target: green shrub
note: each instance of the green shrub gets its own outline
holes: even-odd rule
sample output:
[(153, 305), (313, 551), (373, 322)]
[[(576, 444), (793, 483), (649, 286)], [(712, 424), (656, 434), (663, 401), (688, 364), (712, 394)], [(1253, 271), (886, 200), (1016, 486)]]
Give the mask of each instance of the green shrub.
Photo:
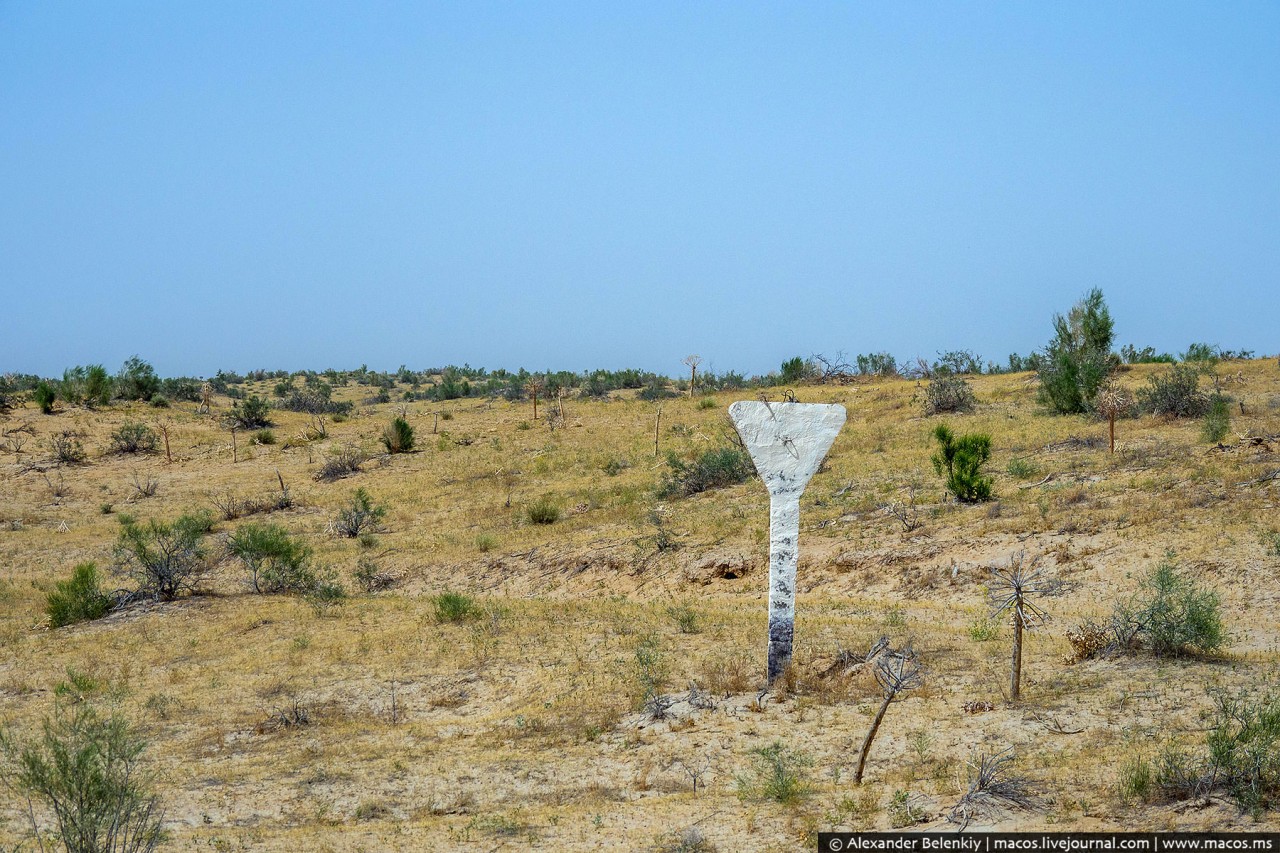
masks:
[(687, 602), (678, 602), (667, 607), (665, 611), (683, 634), (695, 634), (701, 632), (701, 614)]
[(36, 386), (33, 391), (33, 398), (44, 414), (52, 414), (54, 405), (57, 398), (57, 393), (54, 388), (48, 381), (42, 380)]
[(375, 532), (380, 522), (387, 514), (387, 507), (383, 505), (374, 505), (371, 497), (365, 489), (359, 487), (353, 495), (352, 502), (346, 507), (340, 509), (333, 523), (334, 530), (338, 535), (350, 538), (358, 538), (361, 534)]
[(712, 397), (707, 396), (700, 399), (698, 403), (698, 409), (703, 410), (709, 410), (717, 408), (717, 401)]
[(813, 377), (816, 371), (814, 365), (800, 356), (782, 362), (780, 377), (782, 384), (794, 384)]
[(1008, 464), (1007, 469), (1007, 473), (1011, 476), (1017, 479), (1024, 480), (1036, 476), (1040, 473), (1040, 469), (1033, 463), (1021, 458), (1014, 458)]
[(154, 394), (148, 403), (154, 408), (170, 408), (171, 404), (169, 398), (162, 394)]
[(1170, 551), (1159, 564), (1140, 580), (1139, 591), (1136, 599), (1118, 607), (1115, 619), (1120, 636), (1131, 646), (1136, 642), (1144, 643), (1156, 655), (1162, 657), (1177, 657), (1216, 652), (1228, 643), (1222, 620), (1220, 599), (1217, 592), (1200, 584), (1179, 571)]
[(322, 465), (315, 475), (316, 480), (322, 482), (331, 482), (358, 472), (365, 459), (364, 453), (358, 448), (347, 446), (336, 450)]
[(684, 462), (674, 453), (668, 453), (667, 461), (670, 471), (659, 489), (659, 495), (664, 498), (685, 497), (712, 489), (733, 485), (747, 481), (756, 473), (750, 457), (745, 451), (735, 447), (724, 447), (705, 451), (692, 462)]
[(63, 430), (54, 434), (49, 438), (49, 445), (54, 461), (61, 465), (74, 465), (84, 463), (88, 458), (80, 439), (83, 433), (73, 430)]
[(976, 399), (967, 381), (957, 376), (943, 375), (932, 379), (926, 388), (924, 408), (926, 416), (943, 413), (972, 412), (976, 405)]
[(1216, 444), (1225, 439), (1229, 432), (1231, 419), (1229, 405), (1229, 398), (1220, 394), (1214, 394), (1210, 399), (1208, 409), (1203, 417), (1202, 426), (1202, 437), (1206, 442)]
[(54, 591), (49, 593), (46, 600), (46, 612), (50, 619), (50, 627), (56, 628), (104, 617), (112, 608), (112, 599), (101, 590), (95, 564), (90, 561), (75, 566), (71, 580), (57, 582)]
[(168, 524), (154, 519), (141, 526), (132, 516), (120, 515), (121, 530), (114, 552), (117, 571), (137, 582), (137, 594), (152, 598), (170, 600), (185, 592), (192, 592), (207, 570), (201, 535), (208, 531), (213, 516), (207, 513), (201, 515), (186, 515)]
[(1153, 797), (1156, 779), (1155, 771), (1150, 762), (1142, 756), (1133, 756), (1121, 765), (1117, 787), (1120, 798), (1127, 803), (1134, 801), (1149, 802)]
[(266, 400), (255, 394), (233, 405), (225, 418), (228, 426), (240, 430), (255, 430), (272, 425), (269, 418), (270, 406)]
[(944, 478), (947, 490), (962, 502), (978, 502), (988, 500), (992, 497), (992, 482), (990, 478), (982, 476), (981, 468), (989, 460), (991, 449), (991, 438), (985, 434), (967, 434), (957, 438), (945, 424), (939, 424), (932, 433), (939, 445), (939, 451), (930, 458), (936, 472)]
[(739, 797), (744, 800), (770, 800), (782, 804), (792, 804), (804, 798), (810, 791), (808, 772), (814, 763), (807, 754), (790, 749), (779, 740), (770, 745), (751, 749), (751, 765), (749, 773), (738, 776), (737, 783)]
[(127, 422), (111, 433), (111, 446), (114, 453), (125, 454), (151, 453), (156, 450), (158, 443), (158, 437), (154, 430), (145, 424), (134, 422)]
[(1227, 792), (1240, 809), (1258, 818), (1264, 810), (1274, 808), (1280, 801), (1280, 697), (1269, 695), (1256, 698), (1245, 695), (1232, 696), (1219, 691), (1215, 696), (1215, 711), (1207, 741), (1210, 777)]
[(283, 526), (274, 524), (245, 524), (227, 539), (227, 552), (240, 560), (249, 573), (251, 585), (256, 593), (309, 593), (317, 587), (318, 578), (311, 564), (312, 550), (291, 535)]
[(1092, 409), (1096, 395), (1117, 365), (1117, 360), (1111, 349), (1114, 335), (1113, 324), (1101, 290), (1095, 288), (1076, 304), (1066, 316), (1054, 315), (1055, 337), (1047, 346), (1039, 364), (1038, 374), (1040, 381), (1039, 399), (1055, 412), (1064, 414), (1088, 412)]
[(115, 380), (116, 395), (125, 400), (138, 400), (147, 401), (160, 390), (160, 381), (153, 367), (135, 355), (126, 360)]
[(549, 496), (543, 496), (527, 506), (526, 511), (527, 517), (530, 522), (535, 524), (546, 525), (554, 524), (560, 517), (561, 511), (557, 502)]
[(481, 533), (476, 535), (475, 540), (475, 544), (478, 550), (482, 553), (487, 553), (493, 550), (498, 544), (497, 538), (493, 535), (488, 533)]
[(415, 441), (414, 434), (414, 429), (403, 417), (396, 417), (384, 430), (381, 439), (388, 452), (393, 454), (409, 452), (413, 450)]
[(264, 428), (254, 432), (253, 439), (258, 445), (274, 445), (277, 440), (275, 433), (270, 428)]
[(461, 593), (447, 591), (431, 598), (434, 610), (435, 620), (440, 623), (456, 623), (468, 621), (479, 617), (483, 611), (473, 598)]
[(145, 853), (156, 849), (165, 839), (162, 827), (163, 812), (157, 796), (151, 791), (152, 777), (140, 761), (147, 742), (126, 720), (117, 716), (102, 717), (88, 702), (77, 702), (68, 707), (57, 705), (52, 719), (46, 719), (41, 737), (27, 744), (7, 735), (0, 737), (0, 746), (5, 756), (5, 782), (32, 807), (28, 812), (32, 833), (40, 837), (50, 821), (66, 853)]
[(1138, 390), (1137, 395), (1139, 409), (1146, 413), (1177, 418), (1191, 418), (1204, 416), (1210, 407), (1209, 397), (1199, 389), (1200, 372), (1197, 368), (1183, 364), (1172, 366), (1167, 370), (1149, 377), (1147, 387)]

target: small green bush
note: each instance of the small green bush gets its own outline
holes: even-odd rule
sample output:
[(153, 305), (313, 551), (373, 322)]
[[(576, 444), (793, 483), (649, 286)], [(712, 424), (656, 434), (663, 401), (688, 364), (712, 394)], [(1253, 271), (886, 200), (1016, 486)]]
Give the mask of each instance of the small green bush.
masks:
[(254, 432), (253, 439), (258, 445), (274, 445), (277, 440), (275, 433), (270, 428), (264, 428)]
[(659, 495), (664, 498), (685, 497), (712, 489), (743, 483), (755, 475), (755, 469), (750, 457), (745, 451), (735, 447), (724, 447), (705, 451), (691, 462), (686, 462), (674, 453), (668, 453), (667, 462), (670, 470), (666, 478), (659, 487)]
[(396, 417), (384, 430), (381, 439), (388, 452), (393, 454), (402, 453), (407, 453), (413, 450), (415, 442), (414, 429), (403, 417)]
[(1224, 647), (1228, 640), (1222, 621), (1220, 598), (1217, 592), (1200, 584), (1179, 570), (1171, 552), (1141, 580), (1137, 599), (1119, 607), (1114, 621), (1122, 638), (1127, 638), (1131, 646), (1135, 643), (1145, 644), (1156, 655), (1162, 657), (1177, 657), (1212, 653)]
[(259, 593), (309, 593), (317, 587), (319, 580), (311, 564), (312, 549), (290, 535), (283, 526), (274, 524), (245, 524), (227, 538), (227, 552), (239, 559), (248, 571), (252, 588)]
[(111, 445), (113, 452), (121, 454), (155, 453), (158, 443), (158, 437), (154, 430), (145, 424), (134, 422), (127, 422), (111, 434)]
[(387, 507), (382, 505), (374, 505), (371, 496), (364, 488), (358, 488), (353, 496), (352, 502), (346, 507), (340, 509), (333, 523), (334, 530), (341, 536), (349, 538), (357, 538), (363, 534), (375, 532), (387, 512)]
[(791, 750), (779, 740), (770, 745), (751, 749), (751, 765), (749, 773), (737, 777), (738, 796), (744, 800), (770, 800), (784, 805), (796, 803), (809, 794), (808, 773), (814, 762), (806, 753)]
[(1210, 407), (1210, 399), (1199, 387), (1200, 370), (1190, 365), (1181, 364), (1172, 366), (1167, 370), (1149, 377), (1147, 387), (1137, 390), (1138, 407), (1143, 413), (1179, 418), (1194, 418), (1204, 416)]
[(168, 397), (162, 394), (154, 394), (149, 402), (149, 405), (154, 408), (171, 408), (171, 403)]
[(1014, 458), (1008, 464), (1007, 469), (1007, 473), (1011, 476), (1017, 479), (1024, 480), (1036, 476), (1040, 473), (1040, 469), (1033, 463), (1021, 458)]
[(431, 598), (434, 609), (435, 620), (440, 623), (458, 623), (472, 620), (479, 617), (483, 612), (481, 608), (473, 598), (461, 593), (447, 591)]
[(698, 401), (698, 410), (709, 410), (717, 408), (717, 401), (712, 397), (703, 397)]
[(54, 591), (48, 594), (45, 608), (50, 620), (50, 627), (56, 628), (104, 617), (112, 608), (112, 599), (101, 590), (95, 564), (90, 561), (75, 566), (71, 580), (56, 583)]
[(44, 414), (52, 414), (57, 397), (57, 393), (53, 386), (47, 381), (42, 380), (36, 386), (33, 391), (33, 398)]
[(478, 550), (482, 553), (487, 553), (493, 550), (498, 544), (497, 538), (493, 535), (488, 533), (481, 533), (476, 535), (475, 540), (475, 544)]
[(968, 434), (958, 437), (944, 424), (939, 424), (932, 433), (939, 445), (939, 451), (930, 458), (936, 472), (944, 478), (947, 490), (962, 502), (977, 502), (989, 500), (992, 496), (992, 479), (982, 475), (981, 468), (988, 461), (991, 451), (991, 438), (985, 434)]
[(543, 525), (550, 525), (559, 520), (561, 512), (560, 507), (556, 501), (549, 496), (544, 496), (527, 505), (526, 512), (528, 519), (531, 523)]
[(269, 418), (270, 404), (264, 399), (256, 395), (251, 395), (246, 399), (235, 404), (226, 416), (228, 426), (240, 430), (255, 430), (272, 425)]
[(976, 406), (976, 398), (970, 386), (966, 380), (957, 376), (943, 375), (932, 378), (925, 390), (924, 414), (928, 416), (943, 413), (963, 413), (972, 412)]
[(701, 632), (701, 615), (689, 602), (678, 602), (667, 607), (665, 613), (676, 625), (683, 634), (695, 634)]
[(1229, 405), (1229, 398), (1220, 394), (1214, 394), (1210, 399), (1208, 409), (1203, 417), (1202, 426), (1202, 437), (1206, 442), (1216, 444), (1224, 440), (1229, 433), (1231, 420)]

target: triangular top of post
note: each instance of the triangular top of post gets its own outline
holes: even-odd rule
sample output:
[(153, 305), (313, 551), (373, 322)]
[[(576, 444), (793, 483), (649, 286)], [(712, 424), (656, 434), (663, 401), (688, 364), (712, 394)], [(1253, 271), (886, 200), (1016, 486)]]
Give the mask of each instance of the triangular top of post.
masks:
[(730, 405), (729, 414), (771, 496), (777, 497), (792, 496), (798, 497), (818, 468), (846, 420), (846, 412), (843, 406), (836, 404), (813, 404), (782, 402), (739, 401)]

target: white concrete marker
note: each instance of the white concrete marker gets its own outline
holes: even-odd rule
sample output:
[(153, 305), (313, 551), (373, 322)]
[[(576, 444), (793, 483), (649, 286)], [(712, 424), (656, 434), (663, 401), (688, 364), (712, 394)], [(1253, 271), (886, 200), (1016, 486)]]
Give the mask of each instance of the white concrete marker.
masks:
[(770, 547), (768, 681), (770, 685), (785, 670), (791, 658), (794, 632), (794, 612), (799, 524), (799, 498), (845, 422), (847, 416), (843, 406), (832, 404), (775, 403), (740, 401), (730, 405), (729, 414), (770, 494)]

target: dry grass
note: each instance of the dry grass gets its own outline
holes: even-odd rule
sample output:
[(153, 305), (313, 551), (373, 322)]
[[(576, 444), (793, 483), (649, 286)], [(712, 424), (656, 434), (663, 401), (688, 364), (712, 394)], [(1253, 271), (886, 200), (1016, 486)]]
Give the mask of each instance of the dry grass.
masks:
[[(801, 401), (845, 403), (850, 420), (804, 496), (796, 661), (785, 688), (763, 697), (767, 496), (758, 481), (665, 503), (664, 528), (679, 548), (657, 549), (652, 521), (665, 462), (653, 456), (653, 403), (567, 401), (568, 422), (552, 430), (525, 405), (468, 400), (408, 407), (422, 452), (381, 456), (378, 434), (398, 404), (367, 407), (310, 441), (308, 416), (274, 412), (279, 444), (232, 447), (216, 418), (179, 404), (166, 412), (174, 461), (111, 456), (108, 436), (124, 422), (155, 418), (144, 406), (42, 416), (33, 408), (13, 410), (4, 426), (31, 425), (21, 452), (0, 448), (0, 717), (20, 732), (34, 732), (71, 668), (100, 684), (95, 701), (113, 704), (146, 727), (176, 849), (330, 850), (449, 849), (510, 840), (551, 849), (648, 848), (694, 824), (719, 849), (794, 849), (820, 827), (890, 827), (898, 789), (934, 823), (957, 801), (960, 769), (978, 745), (1013, 744), (1044, 795), (1044, 812), (1007, 818), (1002, 827), (1137, 828), (1252, 826), (1226, 806), (1189, 811), (1121, 803), (1115, 770), (1136, 747), (1152, 753), (1167, 740), (1196, 745), (1207, 689), (1269, 679), (1279, 664), (1276, 563), (1260, 537), (1272, 527), (1280, 480), (1241, 486), (1280, 468), (1280, 442), (1209, 452), (1195, 424), (1144, 419), (1117, 422), (1117, 454), (1106, 452), (1105, 423), (1042, 414), (1026, 375), (974, 378), (977, 411), (944, 418), (961, 430), (991, 432), (998, 508), (947, 504), (929, 463), (931, 418), (919, 417), (917, 383), (896, 379), (800, 391)], [(200, 597), (138, 607), (89, 624), (51, 631), (42, 627), (44, 594), (83, 560), (108, 566), (121, 512), (166, 519), (212, 505), (210, 494), (267, 499), (279, 491), (278, 470), (295, 504), (270, 516), (304, 538), (353, 593), (345, 605), (318, 609), (298, 598), (250, 595), (228, 563)], [(1169, 548), (1221, 591), (1235, 639), (1226, 662), (1104, 658), (1069, 665), (1068, 628), (1109, 613), (1111, 603)], [(982, 640), (985, 569), (1021, 551), (1041, 556), (1064, 587), (1043, 603), (1052, 621), (1027, 635), (1022, 703), (1007, 704), (1009, 626)], [(876, 707), (874, 682), (859, 670), (824, 674), (842, 651), (864, 653), (879, 636), (914, 645), (929, 673), (926, 685), (889, 709), (861, 789), (848, 784), (858, 745)], [(752, 749), (779, 741), (813, 759), (811, 795), (799, 806), (743, 802), (733, 780), (750, 766)], [(661, 449), (691, 454), (723, 443), (729, 394), (712, 410), (685, 399), (663, 402)], [(1233, 418), (1234, 434), (1280, 434), (1280, 377), (1272, 360), (1242, 364), (1247, 415)], [(372, 543), (326, 535), (326, 525), (359, 487), (390, 509)], [(661, 721), (636, 711), (638, 646), (657, 654), (671, 708)], [(44, 479), (52, 436), (81, 431), (88, 464), (62, 467), (60, 496)], [(441, 624), (430, 597), (446, 590), (474, 596), (484, 615)], [(313, 479), (323, 463), (346, 446), (369, 454), (360, 472), (329, 484)], [(372, 557), (397, 585), (368, 595), (351, 578), (360, 560)], [(920, 526), (909, 532), (880, 508), (915, 487)], [(563, 511), (554, 525), (530, 524), (527, 505), (550, 494)], [(0, 847), (17, 841), (16, 802), (1, 802)], [(671, 610), (684, 603), (697, 609), (698, 631), (683, 631)], [(158, 484), (153, 497), (132, 502), (134, 476)], [(1007, 473), (1011, 459), (1033, 464), (1038, 476), (1020, 479)], [(1142, 385), (1150, 368), (1138, 367), (1120, 377), (1128, 391)], [(710, 698), (709, 708), (687, 702), (691, 682)], [(246, 520), (220, 520), (210, 544)], [(705, 768), (695, 795), (685, 768)]]

